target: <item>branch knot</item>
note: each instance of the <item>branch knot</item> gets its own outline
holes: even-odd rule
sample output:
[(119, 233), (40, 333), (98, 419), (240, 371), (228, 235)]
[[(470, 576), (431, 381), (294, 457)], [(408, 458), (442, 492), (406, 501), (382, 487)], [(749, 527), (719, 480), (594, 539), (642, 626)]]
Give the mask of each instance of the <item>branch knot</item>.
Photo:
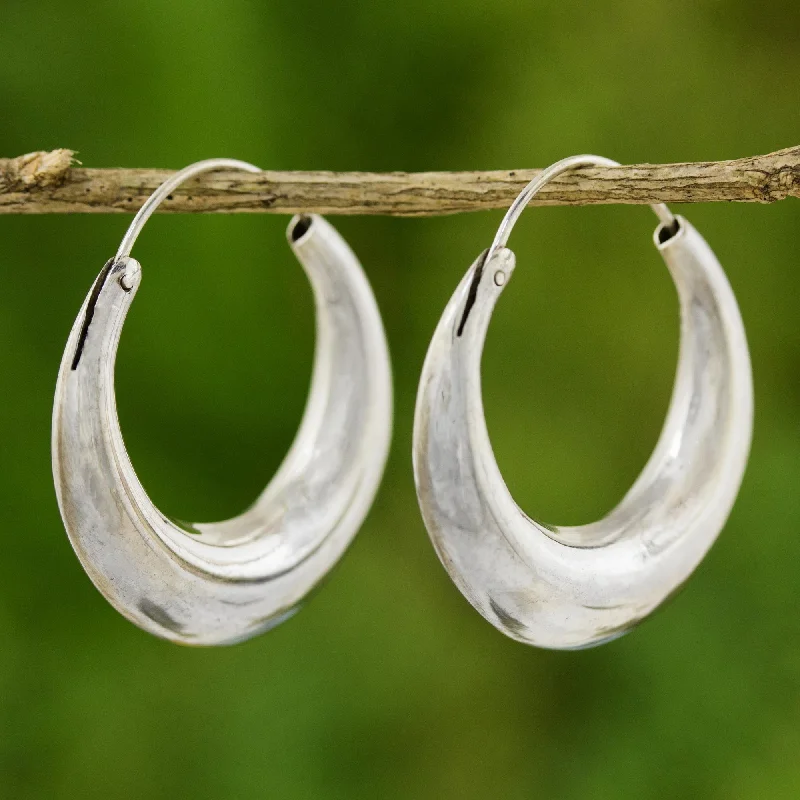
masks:
[(74, 161), (74, 151), (67, 149), (58, 149), (53, 151), (37, 151), (14, 158), (8, 159), (0, 159), (0, 191), (26, 191), (33, 188), (58, 186), (64, 182)]

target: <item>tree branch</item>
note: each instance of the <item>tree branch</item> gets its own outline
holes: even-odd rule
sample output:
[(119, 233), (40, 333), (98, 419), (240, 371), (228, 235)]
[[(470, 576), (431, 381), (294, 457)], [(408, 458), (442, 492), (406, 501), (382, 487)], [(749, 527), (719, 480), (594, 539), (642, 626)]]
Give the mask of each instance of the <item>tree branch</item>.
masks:
[[(507, 208), (525, 184), (539, 173), (537, 169), (511, 171), (394, 173), (265, 171), (259, 174), (223, 171), (205, 174), (181, 187), (158, 210), (167, 212), (272, 213), (380, 214), (402, 216), (428, 216), (486, 209)], [(585, 168), (558, 177), (535, 198), (533, 205), (568, 205), (624, 203), (741, 201), (769, 203), (789, 196), (800, 197), (800, 146), (765, 155), (729, 161)], [(74, 165), (74, 152), (62, 149), (0, 160), (0, 214), (89, 213), (131, 213), (137, 211), (148, 196), (172, 171), (153, 169), (86, 169)]]

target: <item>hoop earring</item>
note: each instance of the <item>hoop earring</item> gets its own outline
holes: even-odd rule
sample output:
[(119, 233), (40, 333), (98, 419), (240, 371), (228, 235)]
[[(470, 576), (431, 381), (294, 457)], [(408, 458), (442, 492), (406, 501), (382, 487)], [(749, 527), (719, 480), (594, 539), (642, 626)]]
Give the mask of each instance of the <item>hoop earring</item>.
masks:
[(579, 527), (548, 527), (527, 517), (510, 496), (494, 457), (484, 417), (480, 372), (481, 353), (493, 309), (515, 266), (515, 256), (505, 243), (523, 208), (549, 180), (575, 167), (619, 164), (596, 156), (577, 156), (555, 163), (525, 188), (508, 211), (490, 248), (474, 262), (446, 307), (430, 344), (419, 385), (414, 426), (413, 457), (417, 494), (424, 522), (443, 565), (466, 598), (496, 629), (521, 642), (554, 649), (574, 649), (600, 644), (624, 634), (678, 589), (702, 559), (724, 525), (736, 497), (746, 465), (752, 430), (753, 404), (750, 361), (742, 320), (731, 288), (711, 248), (683, 217), (672, 215), (664, 204), (652, 207), (661, 221), (653, 237), (677, 287), (681, 313), (681, 344), (676, 380), (666, 423), (650, 460), (620, 504), (604, 520)]
[(203, 172), (224, 168), (260, 172), (257, 167), (240, 161), (217, 159), (192, 164), (162, 184), (137, 213), (115, 256), (104, 266), (82, 307), (68, 339), (55, 394), (52, 445), (54, 479), (61, 514), (72, 545), (91, 580), (117, 610), (141, 628), (174, 642), (196, 645), (218, 645), (243, 640), (269, 629), (295, 612), (300, 602), (336, 563), (363, 522), (377, 490), (387, 456), (391, 432), (392, 394), (388, 348), (377, 305), (357, 258), (333, 227), (319, 216), (294, 216), (287, 229), (289, 243), (307, 274), (315, 296), (317, 338), (309, 399), (296, 439), (274, 478), (248, 511), (224, 522), (183, 525), (169, 519), (154, 506), (138, 481), (125, 449), (117, 417), (113, 380), (115, 358), (122, 326), (141, 279), (141, 267), (129, 253), (145, 222), (161, 202), (181, 183)]

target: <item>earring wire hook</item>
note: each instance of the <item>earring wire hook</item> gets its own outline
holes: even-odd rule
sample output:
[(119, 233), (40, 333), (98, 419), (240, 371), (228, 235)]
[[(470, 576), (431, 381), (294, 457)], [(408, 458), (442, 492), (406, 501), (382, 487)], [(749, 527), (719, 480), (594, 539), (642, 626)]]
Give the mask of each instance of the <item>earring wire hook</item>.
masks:
[[(525, 187), (517, 197), (507, 211), (499, 227), (483, 263), (488, 263), (499, 248), (505, 247), (515, 224), (528, 204), (545, 185), (561, 174), (577, 168), (588, 166), (620, 166), (619, 162), (599, 156), (591, 155), (576, 155), (560, 160), (544, 170)], [(664, 226), (672, 226), (676, 223), (676, 219), (665, 204), (651, 204), (651, 208)]]
[(252, 173), (258, 173), (262, 171), (259, 167), (244, 161), (220, 158), (203, 160), (190, 165), (179, 171), (161, 184), (149, 197), (136, 214), (122, 240), (115, 257), (116, 262), (129, 256), (136, 239), (147, 221), (160, 204), (179, 186), (186, 181), (204, 172), (222, 169), (241, 170)]

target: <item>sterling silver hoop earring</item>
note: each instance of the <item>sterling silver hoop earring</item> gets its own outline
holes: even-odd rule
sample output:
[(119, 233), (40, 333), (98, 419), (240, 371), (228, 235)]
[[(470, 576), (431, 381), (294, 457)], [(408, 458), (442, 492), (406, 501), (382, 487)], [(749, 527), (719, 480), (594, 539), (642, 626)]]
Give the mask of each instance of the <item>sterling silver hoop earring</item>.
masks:
[(319, 216), (295, 216), (288, 226), (288, 240), (309, 278), (316, 302), (316, 346), (309, 399), (299, 431), (280, 469), (252, 507), (239, 516), (222, 522), (181, 525), (166, 517), (151, 502), (137, 478), (127, 455), (118, 423), (114, 390), (114, 365), (121, 329), (141, 280), (141, 266), (129, 253), (145, 222), (161, 202), (181, 183), (203, 172), (220, 169), (260, 172), (257, 167), (240, 161), (217, 159), (192, 164), (162, 184), (137, 213), (115, 256), (104, 266), (82, 307), (68, 339), (55, 394), (52, 445), (54, 479), (61, 514), (72, 545), (90, 578), (114, 607), (135, 624), (156, 635), (182, 644), (215, 645), (241, 641), (264, 631), (291, 615), (306, 595), (338, 561), (365, 518), (378, 487), (387, 456), (391, 431), (392, 393), (387, 343), (376, 302), (357, 258), (332, 226)]
[(550, 179), (575, 167), (618, 164), (596, 156), (577, 156), (555, 163), (527, 186), (508, 211), (491, 246), (473, 263), (446, 307), (429, 346), (418, 393), (413, 440), (414, 475), (421, 512), (435, 548), (448, 573), (471, 604), (500, 631), (524, 643), (555, 649), (582, 648), (606, 642), (627, 632), (679, 588), (703, 558), (724, 525), (736, 497), (746, 465), (752, 430), (753, 403), (750, 361), (742, 320), (731, 288), (711, 248), (684, 218), (672, 215), (664, 205), (652, 206), (660, 221), (654, 239), (678, 290), (681, 318), (680, 355), (671, 403), (662, 434), (647, 465), (620, 504), (604, 520), (579, 527), (548, 527), (527, 517), (510, 496), (494, 457), (484, 417), (480, 370), (482, 349), (493, 309), (515, 266), (515, 256), (505, 243), (524, 207)]

